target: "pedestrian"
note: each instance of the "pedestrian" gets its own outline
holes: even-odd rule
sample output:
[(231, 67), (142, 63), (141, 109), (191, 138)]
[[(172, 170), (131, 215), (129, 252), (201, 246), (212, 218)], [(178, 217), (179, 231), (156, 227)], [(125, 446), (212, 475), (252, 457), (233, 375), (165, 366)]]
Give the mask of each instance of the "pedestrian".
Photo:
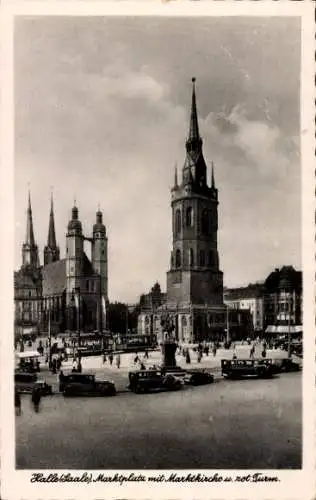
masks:
[(200, 349), (198, 352), (197, 358), (197, 362), (200, 363), (202, 358), (202, 352)]
[(120, 354), (117, 354), (116, 359), (116, 365), (118, 369), (120, 368), (121, 360)]
[(103, 365), (107, 360), (107, 356), (105, 351), (103, 354)]
[(21, 413), (21, 397), (19, 392), (15, 389), (15, 407), (17, 411), (17, 415), (20, 415)]
[(263, 349), (262, 354), (262, 358), (265, 358), (266, 356), (266, 351), (267, 350)]
[(212, 351), (213, 355), (213, 357), (216, 357), (217, 349), (216, 344), (214, 343)]
[(140, 361), (140, 370), (146, 370), (145, 364), (144, 363)]
[(81, 359), (79, 358), (77, 367), (77, 371), (78, 373), (82, 373), (82, 368)]
[(137, 352), (136, 355), (134, 359), (134, 364), (137, 364), (140, 360)]
[(253, 358), (255, 353), (255, 346), (253, 345), (250, 350), (250, 358)]
[(144, 358), (148, 359), (149, 357), (147, 349), (145, 349)]
[(109, 355), (109, 358), (110, 366), (112, 366), (113, 360), (113, 352), (111, 351)]
[(32, 397), (31, 395), (32, 402), (36, 413), (37, 412), (39, 411), (39, 406), (41, 399), (41, 392), (39, 387), (34, 387), (32, 393)]
[(63, 392), (64, 384), (65, 377), (63, 372), (64, 371), (60, 370), (59, 377), (59, 391), (62, 392)]

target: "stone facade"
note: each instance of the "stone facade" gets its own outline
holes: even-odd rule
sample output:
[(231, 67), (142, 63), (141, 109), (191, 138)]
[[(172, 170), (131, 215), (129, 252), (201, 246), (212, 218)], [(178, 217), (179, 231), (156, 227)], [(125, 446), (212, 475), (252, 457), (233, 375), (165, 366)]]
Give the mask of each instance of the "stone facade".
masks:
[[(44, 265), (40, 266), (38, 251), (34, 236), (31, 202), (29, 195), (27, 215), (27, 226), (26, 239), (22, 247), (22, 266), (14, 275), (15, 324), (15, 332), (17, 336), (25, 331), (32, 329), (35, 333), (48, 330), (48, 324), (54, 333), (67, 330), (74, 331), (80, 330), (89, 331), (105, 329), (106, 315), (106, 306), (108, 299), (107, 242), (106, 230), (102, 220), (102, 213), (98, 210), (96, 214), (96, 221), (92, 229), (92, 237), (83, 236), (81, 223), (78, 216), (78, 209), (75, 205), (72, 210), (72, 217), (68, 224), (66, 238), (66, 255), (64, 259), (60, 259), (60, 253), (56, 241), (53, 206), (52, 200), (49, 221), (49, 227), (47, 244), (44, 250)], [(91, 242), (91, 261), (84, 251), (84, 240)]]

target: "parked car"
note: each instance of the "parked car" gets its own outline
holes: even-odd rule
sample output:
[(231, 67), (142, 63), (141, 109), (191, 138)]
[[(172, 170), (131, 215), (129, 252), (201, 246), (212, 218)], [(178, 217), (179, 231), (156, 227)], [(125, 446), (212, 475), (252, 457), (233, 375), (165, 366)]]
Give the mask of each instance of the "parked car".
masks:
[(275, 366), (273, 366), (273, 363), (266, 359), (260, 359), (256, 360), (252, 359), (245, 359), (225, 360), (221, 360), (222, 376), (232, 379), (247, 377), (269, 378), (277, 373)]
[(15, 370), (15, 374), (14, 378), (15, 382), (15, 389), (16, 389), (18, 393), (32, 393), (33, 390), (36, 382), (37, 382), (37, 375), (36, 373), (32, 373), (26, 372), (23, 370)]
[(184, 383), (187, 384), (196, 386), (200, 385), (209, 384), (214, 382), (214, 376), (210, 373), (205, 370), (193, 369), (189, 369), (191, 370), (186, 370), (186, 374), (184, 377)]
[(114, 382), (107, 380), (96, 380), (95, 376), (94, 374), (80, 373), (72, 373), (68, 375), (64, 375), (61, 389), (65, 397), (76, 396), (112, 396), (116, 395), (116, 390)]
[(160, 370), (138, 370), (140, 371), (129, 372), (129, 383), (128, 387), (131, 391), (136, 393), (147, 392), (158, 390), (172, 391), (181, 389), (182, 385), (181, 381), (176, 377), (172, 374), (168, 373), (164, 375)]
[(272, 365), (277, 373), (292, 372), (296, 372), (301, 370), (301, 367), (299, 363), (295, 362), (290, 358), (282, 358), (284, 359), (280, 359), (268, 360)]

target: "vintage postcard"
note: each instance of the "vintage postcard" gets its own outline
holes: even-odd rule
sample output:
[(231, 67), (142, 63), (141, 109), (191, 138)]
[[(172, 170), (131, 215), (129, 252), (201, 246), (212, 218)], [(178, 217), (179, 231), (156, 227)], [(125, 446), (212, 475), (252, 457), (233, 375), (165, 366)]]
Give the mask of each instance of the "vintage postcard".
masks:
[(315, 495), (315, 385), (314, 132), (314, 35), (312, 2), (76, 2), (4, 3), (1, 21), (2, 72), (1, 293), (1, 494), (3, 499), (210, 499), (312, 499)]

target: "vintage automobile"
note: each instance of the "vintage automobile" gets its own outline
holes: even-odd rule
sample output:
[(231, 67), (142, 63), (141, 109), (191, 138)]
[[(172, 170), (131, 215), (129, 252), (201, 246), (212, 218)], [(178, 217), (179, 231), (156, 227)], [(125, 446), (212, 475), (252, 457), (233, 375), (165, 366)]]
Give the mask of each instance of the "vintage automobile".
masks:
[(131, 391), (136, 393), (156, 391), (158, 390), (163, 391), (173, 391), (181, 389), (182, 385), (181, 381), (176, 377), (170, 373), (164, 374), (159, 370), (138, 370), (140, 371), (129, 372), (129, 383), (128, 387)]
[(183, 379), (185, 384), (192, 385), (196, 386), (201, 385), (209, 384), (214, 382), (214, 377), (212, 374), (205, 370), (201, 369), (188, 369), (190, 370), (186, 370), (186, 373)]
[(269, 378), (276, 374), (277, 372), (270, 360), (264, 359), (236, 359), (232, 360), (223, 359), (221, 362), (221, 371), (223, 376), (232, 379), (247, 377)]
[(45, 380), (38, 380), (38, 377), (36, 373), (28, 373), (24, 371), (20, 370), (15, 370), (15, 388), (18, 393), (25, 393), (29, 394), (33, 392), (34, 388), (39, 387), (40, 391), (43, 396), (52, 394), (52, 386), (48, 384)]
[(115, 385), (112, 381), (106, 380), (96, 380), (95, 375), (86, 373), (71, 373), (68, 375), (64, 375), (62, 380), (61, 387), (62, 392), (65, 397), (84, 396), (112, 396), (116, 395), (116, 390)]
[(301, 370), (301, 368), (300, 364), (294, 361), (290, 358), (284, 358), (280, 359), (270, 359), (262, 361), (267, 364), (271, 364), (273, 369), (275, 370), (275, 373), (296, 372)]
[(18, 393), (30, 393), (32, 392), (36, 382), (37, 382), (37, 374), (35, 373), (29, 373), (19, 369), (20, 370), (15, 370), (14, 380), (15, 382), (15, 387)]

